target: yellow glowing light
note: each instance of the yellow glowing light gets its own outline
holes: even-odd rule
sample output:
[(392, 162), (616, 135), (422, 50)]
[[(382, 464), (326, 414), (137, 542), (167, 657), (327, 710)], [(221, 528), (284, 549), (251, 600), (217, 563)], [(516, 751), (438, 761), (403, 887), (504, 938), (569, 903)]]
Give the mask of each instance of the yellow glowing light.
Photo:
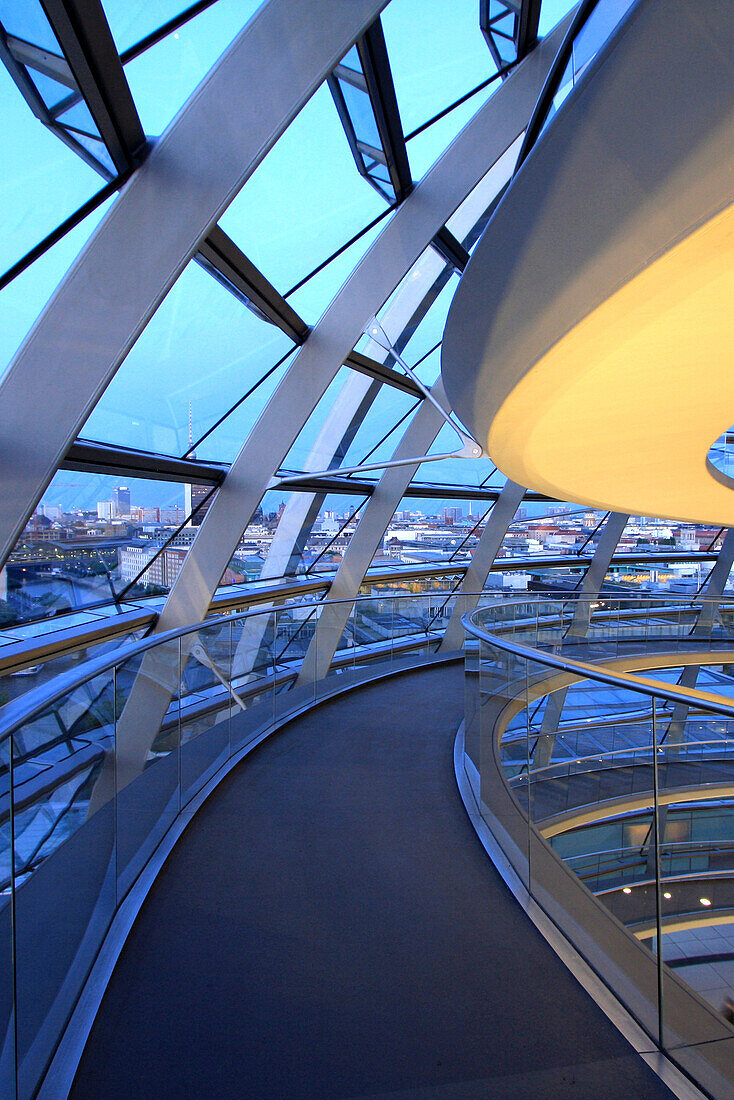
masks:
[(672, 898), (672, 894), (669, 892), (664, 892), (663, 896), (666, 900), (670, 900)]
[(631, 894), (631, 889), (628, 887), (624, 887), (622, 892), (625, 894)]
[(497, 411), (488, 434), (488, 453), (501, 470), (513, 480), (559, 499), (578, 501), (596, 508), (734, 526), (734, 491), (706, 462), (710, 446), (734, 421), (734, 405), (731, 388), (731, 350), (734, 340), (734, 205), (730, 205), (646, 267), (569, 331), (517, 383)]
[(703, 897), (699, 899), (702, 906), (707, 907), (711, 906), (711, 900), (705, 897)]

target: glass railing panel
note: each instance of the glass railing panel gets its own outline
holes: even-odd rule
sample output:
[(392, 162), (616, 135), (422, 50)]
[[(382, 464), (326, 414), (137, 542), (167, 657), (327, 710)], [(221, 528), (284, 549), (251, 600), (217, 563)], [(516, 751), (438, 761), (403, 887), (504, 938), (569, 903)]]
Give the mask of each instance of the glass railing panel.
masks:
[(280, 609), (274, 614), (272, 625), (273, 637), (271, 656), (275, 676), (274, 713), (277, 721), (289, 713), (311, 704), (314, 699), (315, 678), (318, 670), (310, 660), (303, 662), (314, 643), (321, 611), (319, 605), (305, 604), (299, 606)]
[[(484, 773), (498, 765), (516, 808), (528, 813), (529, 891), (572, 938), (586, 927), (594, 940), (584, 940), (592, 962), (605, 972), (609, 984), (653, 1039), (676, 1051), (683, 1065), (692, 1066), (705, 1045), (709, 1064), (716, 1064), (715, 1048), (734, 1042), (734, 936), (730, 924), (734, 903), (734, 817), (729, 787), (734, 748), (734, 720), (698, 699), (653, 698), (622, 675), (618, 683), (607, 683), (547, 662), (556, 659), (604, 663), (617, 657), (628, 658), (644, 678), (660, 680), (662, 692), (674, 686), (717, 694), (724, 708), (734, 697), (734, 682), (726, 662), (688, 665), (678, 656), (696, 647), (729, 646), (723, 616), (668, 596), (593, 601), (586, 635), (579, 628), (578, 604), (532, 598), (535, 624), (527, 630), (518, 605), (480, 610), (475, 621), (498, 640), (480, 637), (479, 689), (467, 694), (467, 751), (479, 764), (486, 815), (513, 863), (522, 867), (521, 848), (503, 816), (511, 817), (501, 799), (499, 780)], [(527, 659), (524, 714), (515, 662)], [(599, 923), (600, 905), (610, 911), (623, 926)], [(511, 653), (512, 645), (538, 644), (537, 655)], [(702, 621), (710, 630), (715, 620), (720, 637), (703, 636)], [(586, 889), (571, 889), (569, 876)]]
[(11, 792), (12, 784), (10, 739), (6, 738), (0, 746), (0, 1002), (0, 1095), (15, 1096), (15, 1052), (14, 957), (12, 914), (13, 861), (12, 842), (13, 829)]
[[(13, 735), (13, 852), (16, 1006), (19, 1095), (31, 1095), (45, 1059), (52, 1053), (55, 1034), (71, 1009), (99, 948), (115, 909), (114, 677), (107, 672), (74, 689)], [(9, 864), (6, 853), (3, 890), (7, 892)], [(6, 768), (9, 752), (3, 752)]]
[[(12, 671), (0, 671), (0, 706), (19, 697), (62, 674), (79, 666), (82, 661), (87, 661), (126, 644), (137, 640), (138, 634), (130, 633), (117, 636), (96, 645), (89, 645), (82, 650), (65, 652), (54, 658), (49, 658), (38, 664), (30, 663)], [(82, 615), (82, 621), (93, 621), (91, 614), (88, 618)], [(39, 638), (39, 644), (44, 640)], [(62, 622), (68, 617), (64, 616)]]
[[(480, 808), (504, 850), (509, 852), (514, 866), (525, 885), (529, 887), (527, 742), (526, 712), (528, 703), (528, 683), (526, 662), (483, 638), (480, 643), (478, 716), (480, 789)], [(500, 764), (503, 759), (507, 761), (507, 770)]]
[(276, 622), (275, 612), (267, 610), (253, 615), (234, 617), (231, 624), (231, 663), (232, 673), (231, 686), (237, 697), (230, 721), (232, 752), (237, 751), (263, 734), (271, 725), (274, 719), (274, 706), (273, 649), (275, 640)]
[(430, 656), (438, 646), (436, 624), (441, 615), (447, 597), (443, 595), (437, 599), (424, 595), (415, 597), (395, 597), (391, 603), (391, 612), (392, 620), (390, 627), (392, 646), (392, 668), (396, 671), (403, 667), (412, 667), (416, 661)]
[[(663, 1019), (661, 1041), (666, 1048), (681, 1052), (683, 1061), (702, 1044), (711, 1044), (714, 1062), (716, 1042), (731, 1042), (734, 1019), (734, 970), (724, 938), (716, 936), (716, 926), (731, 913), (734, 900), (731, 872), (731, 843), (727, 843), (727, 834), (733, 839), (730, 822), (723, 818), (723, 829), (712, 820), (717, 802), (715, 797), (701, 820), (694, 814), (677, 812), (673, 799), (678, 786), (688, 787), (692, 779), (699, 792), (703, 789), (715, 795), (715, 774), (731, 759), (726, 738), (705, 741), (701, 737), (706, 731), (701, 715), (681, 714), (679, 706), (672, 721), (666, 726), (655, 712), (656, 776), (659, 799), (658, 821), (659, 933), (655, 944), (660, 963), (660, 984)], [(699, 1002), (692, 1008), (691, 993)], [(693, 836), (694, 823), (701, 838)], [(708, 840), (702, 837), (708, 828)]]
[(180, 787), (179, 674), (182, 659), (180, 639), (174, 639), (121, 662), (116, 669), (116, 721), (115, 734), (116, 756), (118, 858), (117, 863), (118, 899), (124, 895), (180, 810)]
[(179, 691), (181, 804), (185, 805), (206, 783), (226, 761), (230, 754), (230, 715), (234, 699), (231, 686), (231, 622), (224, 622), (185, 635), (181, 640), (181, 666)]

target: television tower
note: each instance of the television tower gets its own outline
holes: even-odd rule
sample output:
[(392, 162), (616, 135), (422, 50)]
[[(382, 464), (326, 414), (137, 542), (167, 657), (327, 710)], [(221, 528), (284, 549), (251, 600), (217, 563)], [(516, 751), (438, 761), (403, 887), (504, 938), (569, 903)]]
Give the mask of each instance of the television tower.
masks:
[(196, 456), (193, 452), (193, 444), (194, 440), (193, 435), (193, 427), (192, 404), (190, 400), (188, 406), (188, 439), (189, 447), (187, 451), (186, 457), (194, 460)]

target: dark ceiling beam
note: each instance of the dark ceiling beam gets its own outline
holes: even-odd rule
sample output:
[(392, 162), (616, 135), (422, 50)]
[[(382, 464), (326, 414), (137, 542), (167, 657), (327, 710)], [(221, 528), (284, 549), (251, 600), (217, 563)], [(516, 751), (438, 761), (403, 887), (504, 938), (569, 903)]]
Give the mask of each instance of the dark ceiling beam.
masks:
[(97, 0), (40, 0), (80, 92), (89, 109), (102, 140), (119, 174), (135, 164), (145, 147), (146, 139), (101, 3)]
[(542, 0), (523, 0), (519, 17), (516, 41), (518, 61), (522, 60), (536, 45), (538, 38), (538, 27)]
[(200, 247), (197, 259), (216, 278), (248, 303), (269, 322), (277, 326), (297, 344), (302, 344), (309, 333), (309, 327), (296, 312), (219, 226), (214, 226)]
[(379, 17), (356, 44), (366, 81), (397, 202), (401, 202), (414, 189), (409, 164), (407, 150), (382, 26)]
[(423, 393), (411, 378), (354, 350), (345, 361), (345, 365), (350, 368), (380, 381), (385, 384), (409, 394), (417, 398), (423, 398)]
[(7, 34), (6, 39), (7, 46), (16, 61), (25, 66), (29, 66), (35, 70), (49, 77), (67, 87), (72, 91), (76, 91), (76, 85), (67, 61), (62, 57), (48, 50)]
[(203, 484), (220, 485), (225, 477), (229, 465), (207, 463), (125, 448), (79, 439), (69, 449), (59, 468), (93, 474), (102, 474), (124, 477), (172, 481), (190, 484)]
[[(328, 83), (358, 170), (389, 202), (401, 203), (413, 189), (407, 150), (382, 26), (379, 17), (355, 44), (362, 72), (358, 72), (341, 63), (328, 78)], [(357, 132), (362, 129), (358, 118), (353, 119), (342, 90), (342, 81), (352, 85), (368, 96), (380, 143), (380, 148), (365, 144), (363, 131), (359, 138)], [(389, 186), (375, 169), (376, 164), (382, 165), (390, 180)]]
[(465, 248), (444, 225), (434, 237), (431, 243), (438, 253), (461, 274), (470, 260), (469, 254)]
[[(537, 42), (540, 11), (542, 0), (495, 0), (501, 7), (492, 7), (492, 0), (480, 0), (480, 26), (493, 58), (499, 70), (522, 59), (533, 49)], [(513, 32), (511, 39), (507, 33), (507, 16), (513, 17)], [(512, 43), (512, 57), (506, 43)]]
[[(405, 492), (405, 498), (429, 499), (447, 499), (489, 501), (496, 501), (499, 497), (504, 486), (494, 487), (479, 487), (468, 485), (446, 485), (439, 483), (412, 483)], [(533, 491), (527, 490), (523, 498), (523, 502), (537, 502), (566, 503)]]

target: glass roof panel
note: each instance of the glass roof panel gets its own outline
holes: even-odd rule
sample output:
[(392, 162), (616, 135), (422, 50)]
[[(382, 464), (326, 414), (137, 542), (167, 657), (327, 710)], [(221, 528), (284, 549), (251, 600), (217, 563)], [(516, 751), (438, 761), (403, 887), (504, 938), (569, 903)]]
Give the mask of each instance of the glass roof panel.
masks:
[(575, 5), (575, 0), (543, 0), (539, 20), (539, 36), (545, 36)]
[(264, 322), (193, 261), (189, 263), (152, 318), (113, 379), (82, 430), (82, 437), (173, 455), (182, 455), (188, 450), (190, 403), (194, 441), (210, 427), (292, 344), (280, 330)]
[(157, 135), (161, 133), (225, 49), (259, 6), (258, 0), (219, 0), (214, 5), (125, 65), (125, 73), (145, 131), (148, 135)]
[[(441, 341), (449, 308), (459, 283), (459, 275), (454, 270), (433, 301), (422, 303), (422, 310), (428, 308), (422, 316), (418, 315), (411, 326), (407, 328), (403, 334), (403, 357), (411, 367), (425, 356)], [(424, 376), (420, 374), (421, 380), (424, 381)]]
[(392, 215), (388, 214), (386, 218), (370, 230), (296, 291), (288, 299), (293, 308), (304, 318), (318, 318), (332, 299), (337, 291), (383, 229)]
[[(494, 472), (495, 467), (490, 458), (472, 459), (450, 458), (443, 460), (425, 462), (420, 465), (414, 480), (446, 484), (469, 485), (479, 485)], [(458, 450), (461, 445), (457, 435), (449, 425), (443, 425), (434, 443), (429, 449), (429, 454), (448, 453)]]
[(88, 199), (101, 187), (99, 175), (86, 164), (35, 118), (5, 68), (0, 64), (0, 114), (3, 120), (3, 170), (0, 176), (0, 207), (3, 212), (3, 231), (0, 243), (0, 270), (5, 271)]
[[(272, 394), (284, 375), (296, 349), (282, 362), (274, 361), (262, 375), (262, 380), (255, 390), (233, 409), (220, 424), (213, 428), (212, 432), (195, 448), (198, 459), (214, 462), (231, 462), (235, 459), (255, 422), (265, 407)], [(229, 409), (253, 388), (249, 387), (241, 395), (230, 394)]]
[(90, 111), (83, 99), (78, 102), (58, 116), (58, 122), (63, 125), (83, 132), (93, 136), (99, 137), (99, 131), (95, 124)]
[(361, 63), (356, 45), (353, 45), (340, 63), (356, 72), (362, 72), (362, 68)]
[(429, 17), (424, 0), (394, 0), (381, 15), (403, 127), (407, 134), (493, 73), (495, 68), (480, 29), (476, 0), (456, 0), (440, 16)]
[(48, 108), (52, 109), (73, 93), (72, 89), (47, 75), (29, 67), (28, 72), (42, 99)]
[(174, 18), (191, 5), (191, 0), (134, 0), (103, 0), (104, 10), (119, 53), (135, 44)]
[(67, 128), (67, 133), (93, 156), (105, 171), (105, 176), (110, 179), (116, 175), (114, 164), (104, 144), (101, 140), (97, 140), (82, 133)]
[[(221, 218), (219, 224), (274, 285), (284, 293), (384, 209), (384, 201), (358, 175), (330, 92), (325, 84), (318, 89)], [(340, 284), (334, 281), (330, 298)]]
[(18, 0), (0, 0), (0, 20), (7, 34), (14, 36), (32, 44), (37, 45), (57, 55), (61, 54), (60, 47), (49, 22), (38, 0), (28, 0), (24, 3), (18, 3)]
[(328, 469), (333, 455), (325, 450), (313, 455), (310, 464), (306, 464), (314, 448), (320, 430), (331, 410), (346, 380), (352, 373), (351, 368), (341, 367), (330, 385), (305, 423), (298, 436), (283, 462), (283, 470), (294, 471), (314, 470)]
[[(71, 231), (0, 292), (0, 373), (1, 377), (41, 309), (51, 295), (85, 242), (114, 200), (111, 198)], [(48, 136), (60, 148), (64, 148), (59, 141)]]
[(366, 90), (355, 87), (351, 82), (344, 80), (339, 80), (339, 85), (347, 107), (358, 140), (376, 148), (381, 148), (381, 142), (369, 95)]
[[(416, 406), (416, 397), (384, 384), (380, 389), (347, 451), (341, 465), (346, 466), (390, 460), (407, 426), (408, 420), (402, 419)], [(363, 477), (370, 478), (380, 477), (380, 473), (368, 472)], [(397, 429), (394, 427), (403, 420)], [(388, 438), (381, 442), (387, 434)]]

